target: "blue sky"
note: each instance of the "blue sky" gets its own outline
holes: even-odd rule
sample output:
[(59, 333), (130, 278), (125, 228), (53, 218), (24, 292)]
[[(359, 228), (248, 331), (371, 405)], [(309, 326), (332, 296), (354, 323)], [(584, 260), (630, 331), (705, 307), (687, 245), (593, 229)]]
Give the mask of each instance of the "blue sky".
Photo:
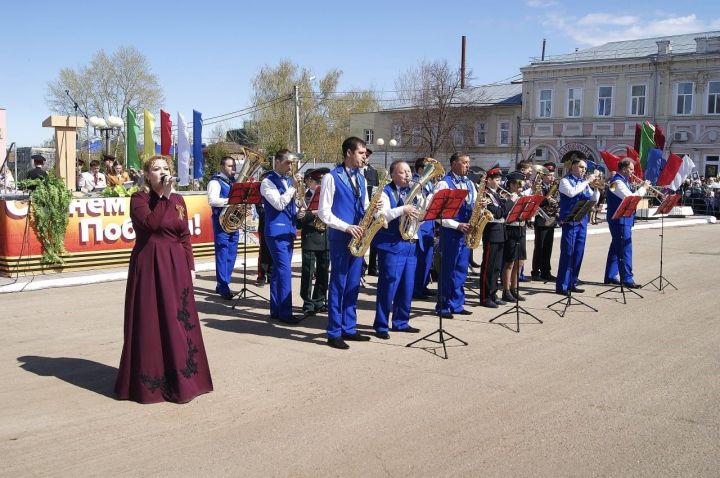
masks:
[[(343, 71), (339, 90), (346, 91), (368, 88), (394, 90), (396, 77), (422, 60), (447, 59), (450, 64), (459, 66), (461, 35), (468, 36), (467, 64), (474, 74), (470, 84), (486, 84), (514, 77), (530, 58), (540, 55), (543, 37), (548, 41), (547, 54), (559, 54), (609, 41), (685, 33), (720, 30), (720, 10), (711, 6), (714, 2), (624, 1), (589, 2), (540, 0), (508, 0), (500, 2), (425, 1), (370, 1), (346, 3), (308, 0), (302, 2), (176, 1), (171, 5), (149, 1), (102, 2), (74, 1), (67, 12), (61, 8), (63, 2), (5, 1), (0, 8), (4, 46), (0, 50), (0, 107), (7, 110), (7, 140), (22, 146), (38, 145), (52, 134), (40, 124), (50, 113), (45, 103), (47, 82), (56, 79), (61, 68), (86, 65), (96, 51), (114, 52), (119, 46), (134, 46), (147, 57), (162, 86), (166, 100), (164, 108), (175, 117), (178, 110), (191, 119), (193, 107), (209, 117), (249, 107), (252, 79), (261, 67), (288, 59), (320, 76), (335, 67)], [(241, 125), (242, 118), (228, 122), (227, 127)]]

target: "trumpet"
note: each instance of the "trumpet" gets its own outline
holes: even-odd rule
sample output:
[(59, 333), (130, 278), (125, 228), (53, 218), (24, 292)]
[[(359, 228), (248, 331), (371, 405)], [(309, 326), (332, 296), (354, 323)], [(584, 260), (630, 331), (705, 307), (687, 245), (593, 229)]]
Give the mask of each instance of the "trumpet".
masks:
[[(631, 184), (640, 187), (644, 185), (648, 193), (652, 195), (661, 201), (665, 199), (665, 195), (663, 192), (649, 184), (644, 184), (646, 181), (640, 178), (633, 173), (632, 172), (629, 178), (631, 180)], [(616, 181), (611, 183), (607, 188), (611, 191), (615, 191), (620, 181)]]
[(605, 182), (597, 170), (596, 170), (591, 173), (586, 174), (584, 178), (589, 184), (592, 189), (601, 189), (605, 187)]

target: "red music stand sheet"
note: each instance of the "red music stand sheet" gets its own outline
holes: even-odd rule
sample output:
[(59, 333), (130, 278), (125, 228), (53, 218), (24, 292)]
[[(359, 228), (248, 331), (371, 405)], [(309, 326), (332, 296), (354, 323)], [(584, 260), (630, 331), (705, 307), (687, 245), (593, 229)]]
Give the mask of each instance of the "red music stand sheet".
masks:
[(236, 183), (232, 184), (228, 200), (228, 205), (241, 204), (258, 204), (261, 202), (260, 187), (261, 182), (257, 181), (252, 182)]
[(430, 204), (427, 209), (425, 217), (422, 220), (449, 219), (454, 217), (468, 194), (468, 190), (456, 189), (444, 189), (435, 193)]
[(630, 217), (635, 211), (642, 197), (638, 196), (626, 196), (622, 201), (620, 205), (611, 219), (617, 219)]

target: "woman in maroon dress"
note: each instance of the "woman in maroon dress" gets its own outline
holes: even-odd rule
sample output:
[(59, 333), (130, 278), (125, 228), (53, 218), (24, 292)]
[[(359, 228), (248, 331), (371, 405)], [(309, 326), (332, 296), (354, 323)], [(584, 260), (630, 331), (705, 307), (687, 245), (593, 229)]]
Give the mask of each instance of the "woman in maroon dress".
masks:
[(195, 273), (186, 206), (182, 196), (174, 192), (170, 159), (162, 156), (153, 156), (143, 166), (146, 190), (133, 194), (130, 204), (132, 224), (136, 234), (136, 242), (130, 258), (125, 304), (124, 343), (115, 390), (118, 397), (148, 404), (165, 401), (184, 403), (213, 389), (194, 299), (193, 281)]

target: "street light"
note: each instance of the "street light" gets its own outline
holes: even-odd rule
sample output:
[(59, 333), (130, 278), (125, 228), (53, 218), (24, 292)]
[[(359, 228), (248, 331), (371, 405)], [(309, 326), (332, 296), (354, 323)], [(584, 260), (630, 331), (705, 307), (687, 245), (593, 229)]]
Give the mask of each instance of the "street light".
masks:
[[(301, 153), (300, 127), (300, 109), (299, 88), (299, 84), (296, 83), (294, 86), (293, 97), (294, 95), (295, 117), (295, 125), (296, 147), (296, 152)], [(313, 81), (316, 77), (313, 75), (308, 78), (309, 82)]]
[(120, 118), (115, 116), (110, 116), (106, 119), (99, 117), (93, 116), (89, 118), (89, 125), (93, 127), (95, 130), (105, 134), (105, 154), (108, 154), (109, 150), (109, 145), (110, 133), (116, 130), (119, 132), (124, 125), (124, 121)]
[[(375, 142), (377, 146), (381, 147), (385, 145), (385, 140), (382, 138), (377, 138)], [(387, 169), (388, 149), (386, 146), (384, 150), (385, 151), (385, 155), (384, 164), (386, 171)], [(397, 141), (394, 139), (392, 139), (388, 142), (388, 146), (393, 147), (393, 148), (397, 146)]]

